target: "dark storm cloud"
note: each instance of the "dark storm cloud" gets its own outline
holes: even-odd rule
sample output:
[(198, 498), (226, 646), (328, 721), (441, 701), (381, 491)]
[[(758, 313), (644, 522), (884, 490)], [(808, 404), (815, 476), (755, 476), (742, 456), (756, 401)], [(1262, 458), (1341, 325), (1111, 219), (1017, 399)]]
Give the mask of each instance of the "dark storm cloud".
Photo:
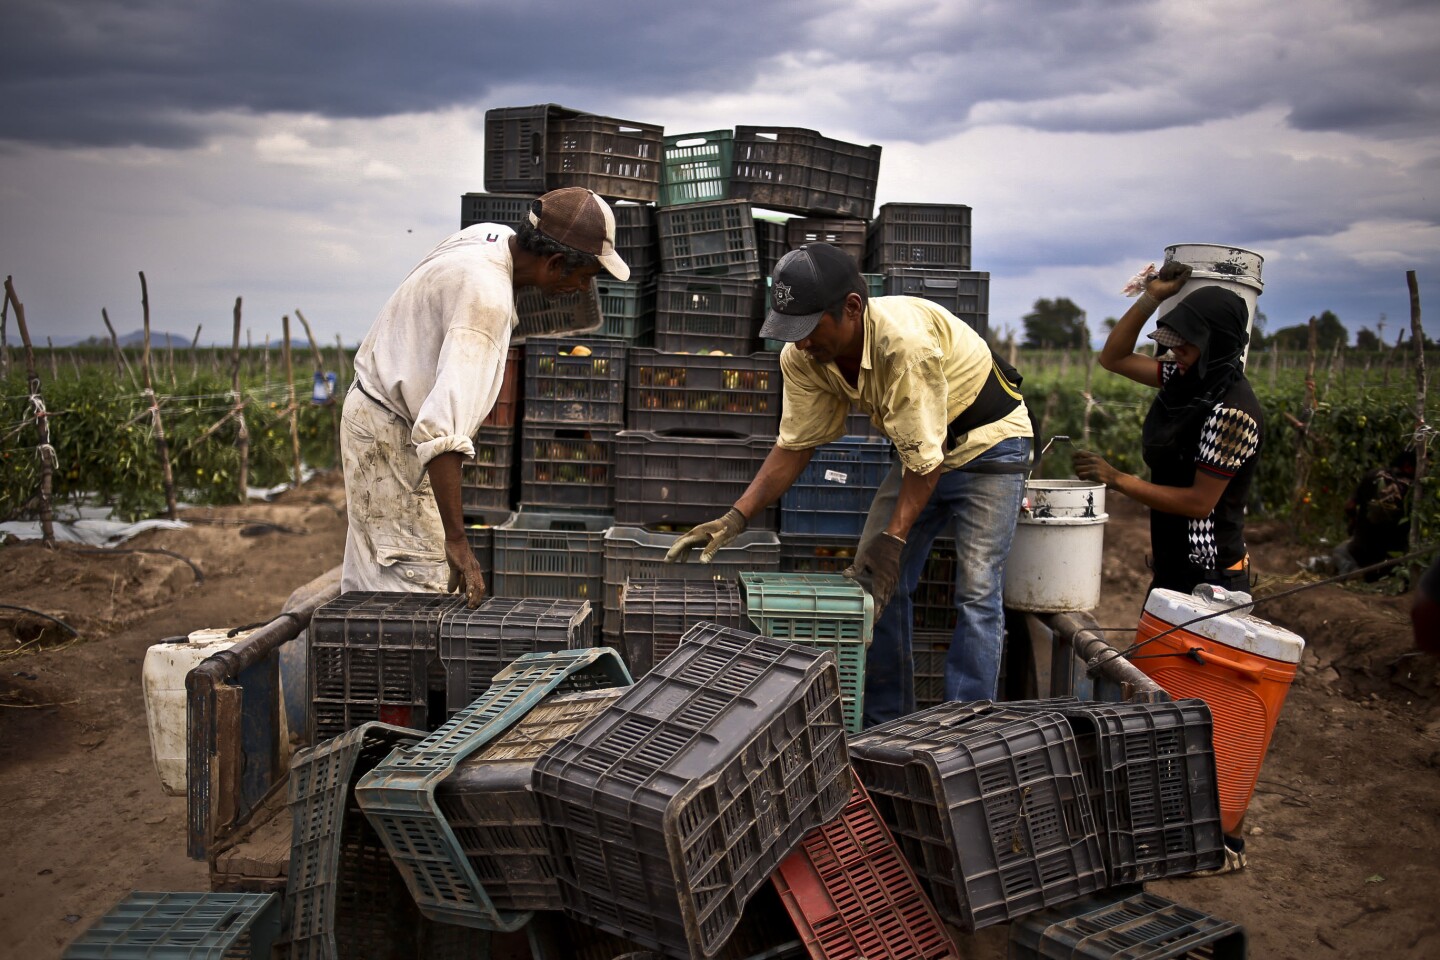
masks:
[(868, 3), (738, 0), (722, 4), (645, 0), (607, 6), (547, 0), (416, 0), (403, 4), (377, 0), (14, 0), (7, 9), (7, 49), (0, 61), (0, 138), (58, 145), (185, 145), (203, 141), (217, 112), (310, 112), (337, 118), (366, 118), (485, 103), (497, 88), (584, 90), (599, 104), (635, 97), (734, 94), (770, 88), (798, 98), (839, 100), (851, 127), (876, 140), (930, 141), (976, 124), (1003, 124), (1054, 132), (1121, 133), (1193, 125), (1272, 107), (1298, 129), (1402, 137), (1440, 122), (1440, 6), (1403, 0), (1318, 0), (1307, 16), (1277, 4), (1209, 6), (1160, 0), (872, 0)]
[(198, 116), (213, 111), (302, 111), (343, 118), (368, 118), (482, 102), (495, 87), (533, 82), (584, 87), (600, 96), (742, 87), (752, 80), (758, 62), (777, 50), (795, 46), (806, 17), (824, 17), (832, 3), (757, 3), (741, 17), (731, 6), (644, 1), (608, 6), (555, 2), (379, 2), (375, 0), (226, 0), (180, 4), (170, 0), (19, 0), (7, 7), (7, 53), (0, 61), (0, 93), (8, 107), (0, 116), (0, 138), (58, 145), (124, 145), (183, 146), (201, 141), (207, 132)]

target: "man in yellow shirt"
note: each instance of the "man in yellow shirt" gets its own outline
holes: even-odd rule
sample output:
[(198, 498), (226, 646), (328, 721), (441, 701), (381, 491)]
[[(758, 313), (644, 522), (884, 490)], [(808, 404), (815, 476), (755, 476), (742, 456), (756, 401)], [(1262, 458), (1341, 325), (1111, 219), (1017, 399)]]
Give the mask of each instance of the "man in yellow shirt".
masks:
[(700, 545), (702, 563), (744, 531), (747, 521), (779, 498), (801, 474), (815, 448), (841, 437), (850, 408), (862, 409), (893, 443), (897, 460), (873, 501), (852, 567), (845, 573), (865, 584), (875, 599), (877, 620), (866, 668), (864, 723), (869, 727), (915, 710), (912, 640), (914, 591), (934, 541), (945, 531), (955, 539), (958, 554), (955, 601), (959, 620), (945, 662), (945, 695), (950, 701), (994, 698), (1003, 643), (1002, 576), (1022, 501), (1032, 447), (1030, 421), (1012, 369), (1008, 377), (982, 337), (938, 304), (914, 297), (869, 298), (854, 258), (828, 243), (812, 243), (785, 255), (773, 271), (772, 308), (760, 333), (765, 337), (789, 341), (780, 358), (783, 381), (783, 412), (777, 442), (744, 494), (723, 517), (696, 527), (673, 545), (666, 559), (674, 563)]

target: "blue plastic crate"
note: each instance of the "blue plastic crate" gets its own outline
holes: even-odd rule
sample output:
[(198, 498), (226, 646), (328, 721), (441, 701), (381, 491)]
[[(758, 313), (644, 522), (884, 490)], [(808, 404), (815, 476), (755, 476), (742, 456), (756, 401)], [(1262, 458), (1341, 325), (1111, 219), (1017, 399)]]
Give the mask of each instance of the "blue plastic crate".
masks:
[(281, 901), (276, 893), (165, 893), (133, 892), (70, 944), (61, 955), (67, 960), (196, 960), (249, 957), (253, 960), (269, 960), (272, 944), (280, 931)]
[(878, 441), (857, 437), (846, 437), (816, 449), (806, 469), (781, 499), (781, 532), (789, 534), (819, 534), (860, 537), (874, 495), (891, 467), (891, 445), (886, 441)]
[(386, 846), (423, 914), (436, 921), (489, 930), (514, 931), (529, 921), (530, 913), (501, 910), (493, 904), (435, 797), (436, 784), (451, 775), (460, 762), (513, 726), (548, 694), (557, 690), (597, 689), (630, 685), (630, 676), (617, 652), (607, 648), (592, 648), (522, 656), (495, 677), (485, 695), (412, 748), (398, 749), (358, 782), (355, 796)]

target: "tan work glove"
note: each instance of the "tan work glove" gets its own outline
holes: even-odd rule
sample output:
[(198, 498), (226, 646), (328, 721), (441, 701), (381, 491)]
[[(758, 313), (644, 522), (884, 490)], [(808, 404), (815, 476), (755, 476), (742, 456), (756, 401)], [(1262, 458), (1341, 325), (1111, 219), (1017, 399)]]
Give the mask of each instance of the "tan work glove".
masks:
[(739, 510), (732, 507), (726, 514), (719, 518), (696, 526), (674, 543), (664, 558), (667, 563), (686, 562), (690, 549), (705, 544), (700, 556), (700, 563), (710, 563), (718, 551), (736, 539), (746, 528), (747, 520)]
[(901, 557), (905, 544), (904, 540), (888, 533), (883, 533), (871, 542), (865, 550), (856, 555), (854, 564), (843, 571), (844, 576), (856, 581), (871, 594), (874, 605), (874, 616), (877, 621), (893, 595), (899, 579)]

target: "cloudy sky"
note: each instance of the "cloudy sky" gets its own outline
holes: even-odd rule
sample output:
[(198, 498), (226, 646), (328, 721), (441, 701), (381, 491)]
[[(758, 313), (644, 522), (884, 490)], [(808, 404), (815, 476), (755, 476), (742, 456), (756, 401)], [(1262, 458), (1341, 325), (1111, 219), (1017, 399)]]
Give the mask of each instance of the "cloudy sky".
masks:
[(1440, 10), (1433, 0), (1073, 0), (732, 0), (723, 4), (638, 0), (609, 5), (520, 0), (10, 0), (0, 73), (0, 274), (12, 275), (38, 339), (103, 334), (102, 307), (122, 332), (140, 327), (139, 270), (147, 274), (154, 327), (227, 340), (236, 295), (256, 343), (299, 307), (324, 341), (358, 342), (384, 299), (421, 255), (458, 224), (461, 194), (483, 189), (483, 120), (487, 108), (548, 102), (686, 132), (749, 124), (802, 126), (848, 141), (884, 146), (877, 201), (958, 202), (974, 207), (973, 267), (992, 272), (991, 327), (1016, 329), (1036, 298), (1070, 296), (1095, 321), (1124, 311), (1119, 289), (1135, 269), (1177, 241), (1245, 246), (1265, 256), (1263, 310), (1273, 331), (1330, 308), (1353, 333), (1382, 321), (1387, 342), (1410, 320), (1405, 270), (1418, 271), (1429, 336), (1440, 337)]

